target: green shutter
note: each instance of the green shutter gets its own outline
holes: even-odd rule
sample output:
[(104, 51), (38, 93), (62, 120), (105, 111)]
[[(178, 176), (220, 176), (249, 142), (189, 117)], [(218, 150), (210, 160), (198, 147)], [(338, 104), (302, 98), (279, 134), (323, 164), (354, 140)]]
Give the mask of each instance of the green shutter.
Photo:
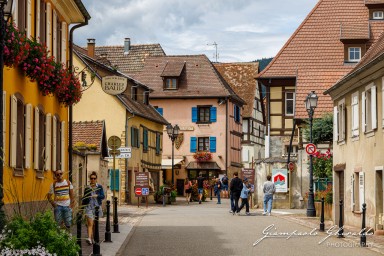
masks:
[(110, 189), (113, 191), (119, 191), (119, 186), (120, 188), (119, 183), (120, 179), (119, 178), (119, 169), (114, 169), (116, 170), (111, 169), (109, 170), (110, 172)]

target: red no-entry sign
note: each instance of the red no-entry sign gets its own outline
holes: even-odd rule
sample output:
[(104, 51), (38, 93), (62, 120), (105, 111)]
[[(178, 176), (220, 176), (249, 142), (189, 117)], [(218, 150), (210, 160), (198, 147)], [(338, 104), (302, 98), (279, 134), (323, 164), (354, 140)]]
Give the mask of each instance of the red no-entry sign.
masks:
[(306, 146), (306, 153), (310, 155), (314, 155), (316, 152), (316, 146), (314, 144), (310, 143)]
[(142, 194), (142, 188), (140, 187), (135, 189), (135, 194), (139, 196)]

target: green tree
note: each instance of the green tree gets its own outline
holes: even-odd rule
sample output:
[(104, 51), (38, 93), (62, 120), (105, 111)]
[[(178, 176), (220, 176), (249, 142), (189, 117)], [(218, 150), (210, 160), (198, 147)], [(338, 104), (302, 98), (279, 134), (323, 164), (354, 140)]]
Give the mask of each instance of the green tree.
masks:
[[(325, 113), (322, 117), (317, 119), (313, 119), (312, 140), (313, 143), (316, 144), (326, 142), (332, 142), (333, 140), (333, 114), (329, 113)], [(303, 135), (306, 140), (310, 142), (310, 133), (309, 128), (310, 130), (309, 120), (305, 120), (307, 124), (303, 131)]]

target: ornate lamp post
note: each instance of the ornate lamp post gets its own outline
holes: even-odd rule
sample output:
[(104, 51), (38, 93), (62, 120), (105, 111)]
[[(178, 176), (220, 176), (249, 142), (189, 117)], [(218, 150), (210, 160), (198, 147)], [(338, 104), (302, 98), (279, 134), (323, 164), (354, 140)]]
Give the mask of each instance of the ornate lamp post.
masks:
[(174, 142), (178, 136), (179, 134), (180, 129), (178, 125), (173, 126), (170, 124), (168, 124), (167, 127), (167, 131), (168, 135), (172, 142), (172, 180), (171, 182), (173, 186), (174, 184)]
[[(0, 112), (3, 116), (3, 80), (4, 70), (3, 72), (4, 64), (4, 50), (5, 30), (5, 26), (11, 16), (11, 11), (13, 0), (0, 0)], [(4, 206), (3, 197), (4, 199), (3, 184), (3, 166), (4, 148), (5, 146), (3, 142), (3, 121), (4, 117), (2, 116), (0, 123), (0, 229), (3, 229), (5, 222), (5, 215), (3, 207)]]
[[(310, 217), (315, 217), (316, 215), (316, 211), (314, 203), (313, 181), (313, 157), (314, 156), (310, 155), (309, 177), (309, 190), (308, 197), (307, 216)], [(313, 117), (315, 108), (317, 107), (318, 97), (315, 92), (314, 90), (307, 95), (305, 102), (304, 100), (306, 110), (307, 110), (309, 116), (310, 126), (310, 143), (312, 143), (312, 133)]]

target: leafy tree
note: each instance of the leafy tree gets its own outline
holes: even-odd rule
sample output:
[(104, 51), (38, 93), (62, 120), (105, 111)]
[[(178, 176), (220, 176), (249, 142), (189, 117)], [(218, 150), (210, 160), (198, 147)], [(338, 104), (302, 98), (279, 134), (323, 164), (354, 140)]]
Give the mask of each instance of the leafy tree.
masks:
[[(314, 144), (316, 144), (324, 142), (332, 142), (333, 140), (333, 114), (329, 113), (325, 113), (322, 117), (317, 119), (313, 119), (312, 140)], [(304, 128), (303, 133), (304, 138), (308, 141), (310, 141), (310, 127), (309, 120), (307, 120), (307, 126)]]

